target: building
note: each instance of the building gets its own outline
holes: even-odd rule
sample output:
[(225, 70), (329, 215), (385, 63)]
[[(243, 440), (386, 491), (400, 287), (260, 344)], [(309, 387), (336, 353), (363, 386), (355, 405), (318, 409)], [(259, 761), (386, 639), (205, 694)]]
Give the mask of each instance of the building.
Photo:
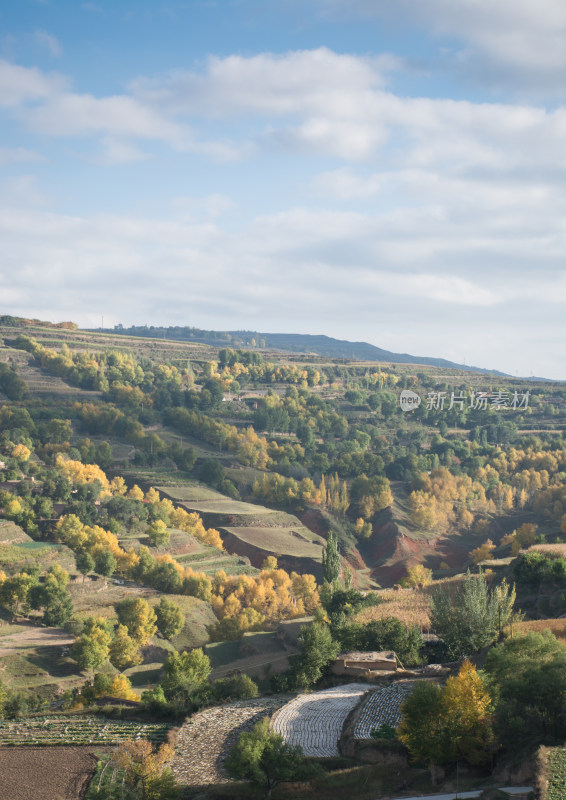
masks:
[(332, 673), (339, 675), (359, 675), (367, 672), (382, 671), (397, 671), (397, 661), (396, 654), (391, 651), (382, 651), (380, 652), (353, 652), (340, 654), (336, 660), (332, 667)]

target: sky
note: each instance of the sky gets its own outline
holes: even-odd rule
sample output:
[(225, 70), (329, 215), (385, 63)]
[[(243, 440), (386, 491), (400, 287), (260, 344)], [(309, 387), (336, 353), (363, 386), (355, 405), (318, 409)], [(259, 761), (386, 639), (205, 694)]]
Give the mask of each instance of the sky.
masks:
[(20, 0), (0, 6), (0, 313), (54, 321), (73, 320), (83, 327), (141, 324), (320, 334), (370, 343), (392, 351), (442, 358), (517, 375), (566, 379), (566, 293), (564, 225), (566, 6), (562, 0), (261, 0), (99, 0)]

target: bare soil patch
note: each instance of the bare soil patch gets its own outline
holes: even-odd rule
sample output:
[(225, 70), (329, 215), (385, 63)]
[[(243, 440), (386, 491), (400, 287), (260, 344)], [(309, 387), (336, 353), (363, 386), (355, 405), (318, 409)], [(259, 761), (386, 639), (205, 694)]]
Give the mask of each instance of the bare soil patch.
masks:
[(44, 800), (81, 800), (90, 780), (96, 769), (97, 759), (92, 750), (78, 747), (56, 747), (42, 748), (24, 747), (22, 748), (0, 748), (0, 797), (4, 800), (30, 800), (34, 798), (44, 798)]
[(41, 628), (33, 626), (27, 626), (15, 632), (7, 634), (0, 639), (0, 656), (6, 656), (23, 650), (32, 649), (39, 647), (48, 647), (57, 646), (64, 647), (72, 645), (75, 638), (62, 629), (56, 628)]

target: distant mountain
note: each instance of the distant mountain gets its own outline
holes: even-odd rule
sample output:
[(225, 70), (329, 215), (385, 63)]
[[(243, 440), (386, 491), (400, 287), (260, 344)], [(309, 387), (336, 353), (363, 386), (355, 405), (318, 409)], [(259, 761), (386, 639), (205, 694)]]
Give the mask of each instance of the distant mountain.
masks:
[(424, 365), (487, 373), (504, 377), (512, 377), (500, 371), (459, 364), (445, 359), (395, 353), (364, 342), (352, 342), (321, 335), (266, 333), (251, 331), (212, 331), (183, 326), (160, 327), (156, 326), (134, 326), (127, 328), (118, 324), (113, 330), (119, 334), (146, 337), (165, 338), (203, 343), (219, 347), (257, 347), (261, 349), (273, 349), (287, 352), (313, 354), (329, 358), (378, 362), (420, 364)]

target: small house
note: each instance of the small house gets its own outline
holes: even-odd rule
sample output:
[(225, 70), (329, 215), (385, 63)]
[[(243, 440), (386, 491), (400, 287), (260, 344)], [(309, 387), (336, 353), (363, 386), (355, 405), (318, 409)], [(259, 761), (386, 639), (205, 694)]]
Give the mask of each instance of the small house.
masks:
[(382, 671), (397, 671), (397, 661), (396, 654), (391, 651), (374, 652), (353, 652), (340, 654), (336, 660), (332, 667), (332, 673), (339, 675), (359, 675), (367, 672)]

